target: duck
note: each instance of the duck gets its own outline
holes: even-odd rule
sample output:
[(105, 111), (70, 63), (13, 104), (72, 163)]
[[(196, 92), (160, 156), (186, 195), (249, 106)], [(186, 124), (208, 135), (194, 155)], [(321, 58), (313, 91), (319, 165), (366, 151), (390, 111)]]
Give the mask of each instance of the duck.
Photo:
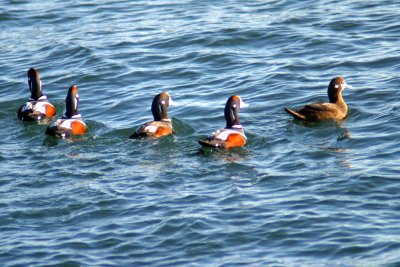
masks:
[(169, 135), (175, 133), (172, 125), (172, 121), (168, 114), (167, 110), (169, 106), (173, 106), (177, 104), (173, 100), (168, 92), (162, 92), (154, 97), (152, 102), (151, 109), (154, 120), (146, 123), (137, 128), (134, 133), (130, 135), (130, 139), (153, 138), (158, 138)]
[(66, 103), (66, 111), (62, 118), (57, 120), (53, 122), (48, 126), (46, 130), (46, 134), (55, 136), (63, 138), (71, 137), (73, 135), (81, 135), (86, 133), (87, 127), (85, 123), (82, 118), (82, 115), (79, 113), (78, 108), (79, 101), (78, 86), (73, 84), (68, 90), (67, 96), (65, 101)]
[(17, 111), (17, 115), (20, 120), (25, 121), (40, 121), (51, 118), (56, 114), (56, 110), (53, 104), (50, 103), (46, 95), (43, 94), (42, 89), (42, 84), (40, 76), (38, 70), (35, 68), (30, 68), (27, 73), (28, 75), (28, 83), (31, 95), (28, 101), (20, 107)]
[(227, 149), (235, 147), (240, 147), (246, 145), (247, 141), (247, 138), (244, 132), (243, 126), (240, 123), (238, 112), (242, 108), (248, 107), (248, 104), (244, 103), (240, 96), (234, 95), (229, 97), (225, 105), (224, 114), (226, 122), (226, 127), (218, 130), (210, 135), (206, 139), (198, 141), (201, 146), (206, 147)]
[(328, 92), (329, 102), (327, 103), (323, 102), (308, 104), (296, 111), (292, 110), (288, 108), (284, 108), (285, 111), (291, 115), (296, 119), (303, 121), (308, 121), (310, 122), (326, 120), (342, 120), (347, 117), (348, 112), (348, 108), (342, 96), (342, 91), (347, 88), (352, 88), (352, 86), (346, 83), (344, 77), (336, 77), (330, 81), (328, 88)]

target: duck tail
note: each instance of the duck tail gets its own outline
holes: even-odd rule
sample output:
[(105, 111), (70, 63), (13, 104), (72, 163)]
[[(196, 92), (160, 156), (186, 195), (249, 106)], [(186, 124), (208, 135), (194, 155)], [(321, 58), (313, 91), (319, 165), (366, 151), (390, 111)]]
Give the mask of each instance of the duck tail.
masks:
[(226, 148), (226, 146), (225, 142), (218, 140), (214, 140), (216, 139), (211, 140), (205, 139), (207, 140), (198, 140), (198, 143), (204, 147), (217, 148)]
[(144, 132), (141, 133), (135, 132), (128, 137), (131, 139), (142, 139), (148, 137), (150, 137), (153, 136)]
[(305, 116), (297, 112), (287, 108), (284, 108), (284, 110), (295, 118), (301, 120), (306, 120)]

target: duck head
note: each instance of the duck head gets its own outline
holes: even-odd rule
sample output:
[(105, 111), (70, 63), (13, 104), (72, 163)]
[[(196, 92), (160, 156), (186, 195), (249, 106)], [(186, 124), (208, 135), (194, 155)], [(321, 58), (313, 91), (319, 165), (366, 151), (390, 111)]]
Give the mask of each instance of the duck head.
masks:
[(240, 123), (238, 113), (241, 108), (249, 107), (247, 103), (246, 105), (239, 96), (235, 95), (229, 98), (226, 103), (224, 112), (226, 121), (226, 128), (231, 128), (236, 125), (240, 126)]
[(348, 88), (352, 88), (352, 86), (348, 85), (343, 77), (337, 77), (333, 79), (332, 79), (329, 85), (328, 90), (328, 94), (330, 102), (331, 103), (335, 103), (339, 100), (339, 96), (341, 96), (341, 92), (345, 89)]
[(153, 116), (155, 121), (172, 121), (169, 117), (167, 112), (167, 108), (171, 105), (171, 106), (175, 104), (175, 102), (173, 102), (171, 97), (168, 93), (164, 92), (155, 96), (152, 103), (152, 108), (151, 106)]
[(78, 86), (76, 85), (74, 85), (69, 88), (68, 93), (66, 99), (66, 108), (65, 117), (70, 118), (75, 115), (79, 114), (78, 107), (79, 101)]
[(38, 100), (42, 95), (43, 97), (42, 89), (42, 85), (39, 74), (38, 70), (34, 68), (30, 68), (28, 71), (28, 84), (30, 89), (31, 95), (31, 99), (36, 100)]

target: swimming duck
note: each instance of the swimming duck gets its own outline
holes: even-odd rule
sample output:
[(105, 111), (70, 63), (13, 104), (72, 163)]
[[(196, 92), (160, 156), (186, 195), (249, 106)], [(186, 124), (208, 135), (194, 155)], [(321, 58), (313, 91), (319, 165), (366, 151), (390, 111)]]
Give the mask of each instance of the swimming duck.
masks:
[(235, 95), (230, 97), (227, 101), (225, 106), (224, 113), (226, 121), (226, 128), (218, 130), (204, 140), (200, 140), (198, 141), (201, 145), (206, 147), (221, 148), (228, 149), (232, 147), (244, 146), (247, 141), (242, 125), (240, 123), (238, 113), (240, 109), (249, 106), (242, 101), (241, 97)]
[(72, 135), (84, 134), (86, 132), (87, 128), (86, 124), (83, 122), (82, 117), (78, 110), (79, 98), (78, 90), (78, 86), (74, 85), (69, 88), (66, 99), (66, 111), (62, 118), (57, 120), (49, 125), (46, 130), (46, 134), (53, 135), (63, 138), (68, 137)]
[(168, 93), (164, 92), (155, 96), (153, 100), (151, 108), (154, 120), (148, 122), (136, 129), (136, 131), (129, 137), (132, 139), (144, 138), (148, 137), (153, 138), (157, 138), (171, 134), (174, 132), (172, 125), (172, 122), (167, 112), (167, 108), (176, 104), (173, 102), (171, 97)]
[(31, 95), (28, 101), (17, 110), (17, 115), (20, 120), (27, 121), (39, 121), (44, 119), (53, 117), (56, 113), (55, 107), (48, 101), (47, 96), (42, 93), (42, 85), (38, 70), (34, 68), (30, 68), (28, 71), (28, 83)]
[(297, 119), (305, 121), (317, 121), (330, 119), (337, 120), (342, 120), (347, 116), (348, 108), (342, 96), (342, 91), (346, 88), (353, 88), (349, 85), (348, 85), (343, 77), (337, 77), (332, 79), (329, 85), (328, 89), (329, 103), (315, 103), (307, 105), (301, 108), (297, 112), (287, 108), (284, 110)]

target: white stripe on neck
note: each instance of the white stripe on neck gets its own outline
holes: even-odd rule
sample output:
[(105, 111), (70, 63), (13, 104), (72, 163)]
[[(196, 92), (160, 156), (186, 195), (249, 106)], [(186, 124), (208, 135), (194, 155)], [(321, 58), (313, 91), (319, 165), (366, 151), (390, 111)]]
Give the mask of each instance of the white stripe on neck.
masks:
[[(72, 118), (69, 119), (80, 119), (82, 117), (80, 113), (77, 114), (70, 117)], [(65, 113), (62, 117), (63, 119), (67, 119), (68, 118)]]
[(29, 101), (34, 101), (47, 100), (47, 96), (45, 95), (43, 95), (40, 97), (36, 100), (35, 100), (31, 98), (29, 98)]

